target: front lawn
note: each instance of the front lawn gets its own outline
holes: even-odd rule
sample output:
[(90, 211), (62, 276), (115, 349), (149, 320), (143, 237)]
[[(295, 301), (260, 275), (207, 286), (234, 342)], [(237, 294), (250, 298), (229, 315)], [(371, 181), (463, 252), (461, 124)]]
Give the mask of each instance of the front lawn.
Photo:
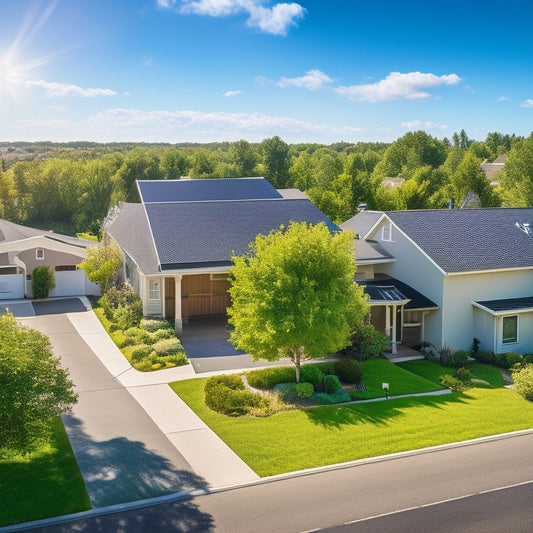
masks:
[[(169, 384), (172, 388), (197, 414), (211, 428), (260, 476), (265, 476), (453, 442), (533, 427), (533, 404), (522, 399), (513, 389), (472, 389), (465, 393), (454, 393), (442, 396), (414, 397), (368, 403), (325, 406), (280, 412), (268, 417), (231, 417), (214, 412), (205, 405), (203, 389), (206, 379), (195, 379)], [(378, 371), (371, 380), (372, 372), (365, 369), (364, 381), (381, 385), (381, 375)], [(401, 391), (401, 384), (390, 385), (396, 387)], [(439, 375), (445, 372), (441, 366)]]
[(84, 511), (91, 508), (89, 497), (60, 417), (52, 420), (52, 431), (50, 441), (42, 445), (40, 450), (26, 456), (15, 456), (7, 458), (0, 458), (0, 526), (40, 519), (48, 517)]

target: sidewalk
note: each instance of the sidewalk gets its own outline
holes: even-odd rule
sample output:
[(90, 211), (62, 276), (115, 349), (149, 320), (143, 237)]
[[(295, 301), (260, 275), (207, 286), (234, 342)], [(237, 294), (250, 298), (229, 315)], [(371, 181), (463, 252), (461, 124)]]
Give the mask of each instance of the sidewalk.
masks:
[(83, 340), (88, 344), (103, 364), (116, 380), (127, 389), (174, 446), (188, 462), (197, 474), (206, 480), (210, 488), (220, 488), (260, 479), (171, 389), (166, 383), (197, 377), (191, 365), (145, 373), (134, 370), (110, 338), (92, 310), (79, 313), (67, 313), (67, 317)]

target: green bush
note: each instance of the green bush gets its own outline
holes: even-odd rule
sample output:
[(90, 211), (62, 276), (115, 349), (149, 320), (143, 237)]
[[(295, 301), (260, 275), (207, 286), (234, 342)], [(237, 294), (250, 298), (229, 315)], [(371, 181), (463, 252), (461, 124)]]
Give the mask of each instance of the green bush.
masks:
[(473, 357), (479, 362), (485, 364), (494, 364), (495, 360), (495, 356), (493, 352), (486, 350), (480, 350), (477, 354), (473, 354)]
[(468, 386), (471, 382), (472, 378), (471, 371), (464, 367), (462, 367), (457, 370), (455, 377)]
[(524, 354), (523, 357), (523, 363), (528, 364), (532, 364), (533, 362), (533, 354)]
[(296, 379), (295, 374), (295, 367), (284, 366), (286, 367), (274, 367), (249, 371), (245, 373), (248, 382), (251, 387), (265, 390), (274, 388), (276, 384), (285, 383), (294, 383)]
[(342, 381), (353, 384), (358, 383), (361, 381), (363, 373), (363, 368), (362, 364), (354, 359), (349, 358), (345, 358), (340, 360), (335, 363), (335, 372), (340, 379)]
[(150, 335), (153, 340), (153, 342), (164, 339), (175, 338), (175, 334), (173, 330), (169, 329), (158, 329)]
[(323, 374), (324, 375), (331, 375), (336, 374), (335, 367), (335, 365), (336, 361), (326, 361), (324, 362), (318, 363), (314, 363), (315, 366), (320, 369), (320, 370)]
[(378, 357), (382, 351), (386, 350), (390, 345), (390, 339), (385, 335), (375, 330), (375, 328), (371, 325), (361, 324), (352, 338), (350, 345), (344, 349), (344, 354), (349, 357), (353, 357), (359, 361), (363, 361), (369, 359)]
[(312, 398), (313, 403), (317, 405), (328, 405), (347, 402), (351, 401), (351, 397), (349, 393), (341, 390), (331, 394), (325, 393), (315, 393)]
[(123, 331), (124, 336), (133, 340), (135, 344), (153, 344), (155, 341), (150, 334), (146, 331), (138, 327), (132, 327)]
[(328, 375), (324, 377), (324, 389), (327, 394), (332, 394), (338, 392), (342, 387), (338, 377), (335, 375)]
[(308, 398), (312, 396), (314, 392), (314, 388), (312, 383), (306, 382), (301, 382), (296, 385), (296, 393), (299, 398), (304, 399)]
[(166, 319), (158, 318), (143, 318), (140, 323), (140, 327), (150, 333), (154, 333), (159, 330), (167, 330), (174, 331), (174, 325)]
[(131, 359), (132, 363), (136, 363), (140, 362), (151, 354), (153, 350), (152, 346), (141, 344), (133, 349), (131, 352)]
[(449, 374), (445, 374), (439, 377), (439, 381), (443, 386), (448, 388), (454, 391), (462, 392), (468, 389), (468, 386), (459, 379)]
[(264, 403), (260, 395), (244, 389), (244, 385), (240, 376), (232, 375), (226, 376), (214, 376), (208, 379), (204, 388), (205, 394), (205, 402), (208, 407), (213, 410), (227, 415), (236, 416), (246, 414), (253, 408), (259, 407)]
[(516, 368), (512, 372), (512, 376), (516, 391), (523, 397), (527, 400), (533, 402), (533, 364), (526, 364)]
[(460, 368), (465, 366), (470, 355), (470, 352), (463, 350), (458, 350), (456, 351), (449, 347), (445, 345), (438, 352), (438, 360), (441, 365), (450, 367), (455, 368)]
[(158, 356), (165, 356), (174, 354), (183, 353), (184, 351), (180, 341), (176, 338), (169, 339), (163, 339), (158, 341), (153, 345), (153, 349)]
[(516, 364), (520, 363), (524, 360), (523, 359), (522, 355), (512, 352), (507, 352), (505, 355), (506, 364), (506, 368), (509, 369), (513, 368)]
[(293, 382), (294, 383), (282, 383), (276, 384), (272, 389), (279, 394), (283, 402), (290, 404), (297, 402), (298, 396), (296, 390), (297, 385)]
[(138, 327), (139, 323), (142, 318), (143, 309), (142, 308), (142, 302), (138, 299), (129, 305), (122, 305), (116, 308), (113, 313), (113, 319), (116, 323), (119, 329), (125, 330), (134, 327)]
[(312, 364), (308, 364), (306, 365), (302, 365), (300, 369), (300, 382), (306, 382), (311, 383), (315, 389), (318, 389), (324, 377), (324, 375), (320, 369), (316, 365)]
[(135, 303), (139, 298), (135, 293), (131, 285), (127, 283), (123, 283), (120, 288), (114, 286), (109, 288), (105, 293), (105, 297), (111, 309), (115, 310), (121, 307), (126, 307), (131, 304)]
[(33, 269), (32, 276), (32, 282), (33, 298), (47, 298), (49, 294), (56, 286), (54, 273), (49, 266), (43, 265), (44, 266), (39, 266)]

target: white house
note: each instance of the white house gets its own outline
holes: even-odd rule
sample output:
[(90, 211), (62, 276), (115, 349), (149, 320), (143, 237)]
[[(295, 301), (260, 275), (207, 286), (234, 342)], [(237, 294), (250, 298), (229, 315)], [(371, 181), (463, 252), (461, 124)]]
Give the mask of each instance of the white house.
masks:
[[(493, 208), (485, 209), (423, 210), (383, 212), (364, 211), (342, 224), (341, 228), (357, 231), (356, 258), (359, 280), (364, 283), (394, 285), (395, 281), (400, 281), (422, 294), (433, 303), (433, 308), (420, 308), (409, 311), (401, 302), (401, 288), (389, 307), (394, 310), (403, 309), (401, 316), (397, 317), (398, 340), (403, 340), (413, 331), (417, 331), (418, 340), (430, 342), (439, 348), (446, 345), (456, 349), (470, 349), (474, 337), (481, 341), (480, 348), (499, 353), (510, 352), (533, 353), (533, 208)], [(391, 336), (392, 317), (387, 313), (387, 321), (375, 319), (376, 324)]]

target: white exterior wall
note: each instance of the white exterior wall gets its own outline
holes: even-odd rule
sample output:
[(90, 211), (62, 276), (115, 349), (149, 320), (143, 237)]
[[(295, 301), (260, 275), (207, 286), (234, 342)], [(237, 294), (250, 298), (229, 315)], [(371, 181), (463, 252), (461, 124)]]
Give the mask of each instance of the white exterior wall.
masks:
[(439, 348), (442, 343), (441, 331), (442, 326), (443, 292), (443, 274), (433, 262), (409, 239), (394, 226), (392, 230), (391, 241), (382, 240), (381, 226), (374, 231), (372, 238), (378, 242), (389, 253), (396, 258), (395, 262), (375, 265), (375, 273), (380, 272), (404, 282), (411, 286), (433, 301), (440, 309), (429, 313), (425, 316), (424, 335), (424, 340), (430, 342)]
[(25, 282), (25, 274), (8, 274), (6, 275), (0, 275), (0, 300), (19, 299), (24, 298)]
[(495, 317), (492, 315), (476, 307), (473, 307), (473, 331), (472, 340), (475, 336), (480, 342), (479, 349), (482, 350), (495, 351)]
[[(145, 315), (163, 315), (164, 289), (164, 277), (146, 277), (145, 280), (145, 289), (143, 301), (147, 302), (146, 303), (146, 310)], [(160, 285), (160, 295), (159, 299), (150, 299), (150, 281), (159, 281)]]
[(74, 271), (62, 271), (54, 272), (56, 284), (56, 286), (50, 293), (49, 297), (55, 297), (74, 296), (85, 295), (85, 274), (83, 270), (78, 270)]
[[(456, 349), (470, 349), (474, 335), (474, 312), (471, 302), (496, 299), (517, 298), (533, 295), (533, 270), (515, 270), (513, 271), (493, 272), (457, 275), (449, 275), (444, 278), (444, 296), (442, 307), (447, 312), (443, 315), (442, 330), (442, 340), (449, 346)], [(508, 346), (503, 351), (516, 351)]]
[(503, 316), (497, 317), (496, 344), (494, 352), (499, 353), (513, 352), (521, 354), (533, 353), (533, 313), (514, 313), (510, 312), (507, 316), (517, 314), (518, 318), (518, 342), (502, 344), (502, 328)]

